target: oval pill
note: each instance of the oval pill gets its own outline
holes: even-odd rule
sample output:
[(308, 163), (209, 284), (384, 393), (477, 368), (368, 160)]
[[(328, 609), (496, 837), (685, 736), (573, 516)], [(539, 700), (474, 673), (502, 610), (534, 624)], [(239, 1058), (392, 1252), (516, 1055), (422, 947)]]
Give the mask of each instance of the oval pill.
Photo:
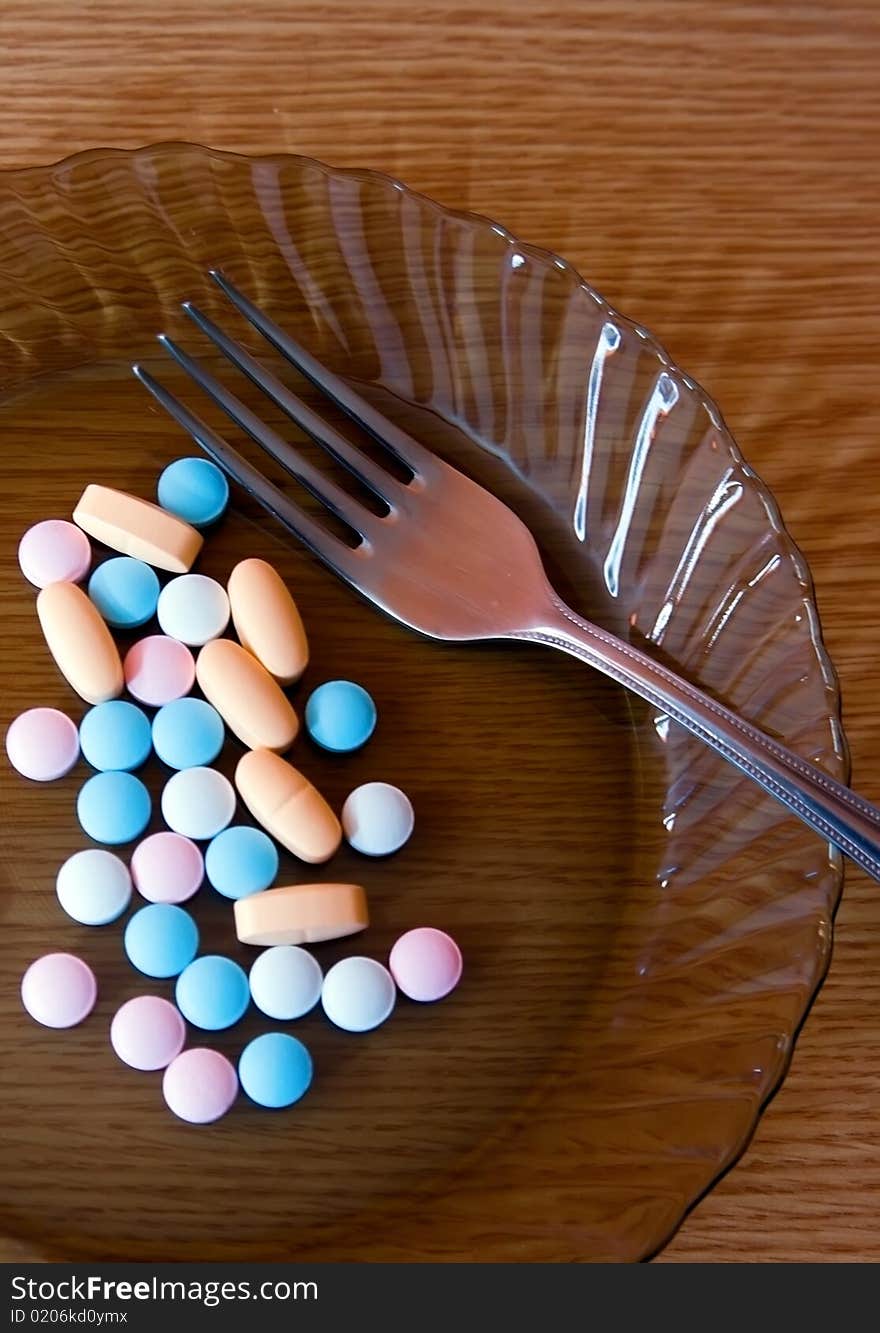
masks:
[(79, 734), (75, 724), (68, 716), (59, 710), (41, 707), (27, 710), (14, 719), (7, 730), (5, 741), (9, 761), (20, 774), (34, 781), (51, 781), (62, 777), (74, 767), (79, 756)]
[(259, 1105), (271, 1109), (285, 1108), (300, 1100), (311, 1084), (313, 1069), (311, 1056), (303, 1043), (291, 1035), (278, 1032), (266, 1032), (251, 1040), (241, 1053), (238, 1066), (238, 1076), (242, 1089), (250, 1099)]
[(131, 773), (120, 771), (98, 772), (83, 784), (77, 798), (77, 817), (83, 830), (96, 841), (111, 845), (127, 843), (139, 837), (149, 822), (151, 815), (151, 798), (144, 784)]
[(240, 825), (226, 828), (212, 839), (205, 854), (205, 867), (208, 880), (219, 893), (233, 900), (267, 889), (278, 873), (279, 857), (276, 846), (264, 831), (248, 826)]
[(163, 1078), (162, 1089), (165, 1102), (172, 1112), (185, 1121), (196, 1124), (212, 1123), (222, 1117), (232, 1106), (238, 1091), (238, 1079), (235, 1069), (229, 1060), (219, 1052), (206, 1048), (192, 1048), (182, 1052), (166, 1068)]
[(317, 943), (354, 934), (366, 928), (369, 922), (365, 893), (361, 886), (346, 884), (297, 884), (268, 890), (239, 899), (232, 904), (237, 938), (244, 944), (268, 946)]
[(234, 789), (228, 779), (216, 770), (206, 767), (192, 767), (175, 772), (164, 787), (161, 798), (161, 808), (164, 819), (173, 831), (197, 841), (211, 839), (231, 822), (234, 814), (236, 801)]
[(151, 726), (145, 714), (135, 705), (122, 700), (111, 700), (91, 708), (81, 720), (79, 738), (83, 756), (92, 767), (104, 771), (130, 771), (142, 765), (149, 756), (152, 747)]
[(408, 797), (398, 788), (383, 782), (371, 782), (356, 788), (347, 798), (341, 811), (341, 822), (346, 839), (355, 850), (370, 856), (385, 856), (397, 852), (408, 840), (414, 828), (414, 812)]
[(102, 849), (84, 849), (70, 856), (59, 869), (56, 879), (56, 893), (60, 904), (65, 912), (79, 923), (90, 926), (103, 926), (116, 920), (128, 907), (132, 892), (131, 876), (124, 862), (116, 855)]
[(173, 579), (163, 588), (158, 600), (157, 613), (159, 624), (164, 633), (192, 647), (199, 647), (221, 635), (228, 625), (230, 613), (227, 593), (216, 580), (202, 574), (186, 574)]
[(361, 747), (373, 733), (377, 718), (376, 706), (371, 696), (362, 686), (348, 680), (335, 680), (326, 682), (314, 690), (307, 701), (305, 713), (306, 726), (312, 739), (323, 748), (336, 753), (350, 752)]
[(158, 757), (168, 766), (175, 769), (210, 765), (223, 748), (225, 734), (223, 721), (213, 706), (203, 700), (191, 697), (174, 700), (160, 708), (152, 722), (152, 743)]
[(200, 887), (204, 876), (204, 864), (202, 854), (197, 845), (188, 838), (174, 832), (162, 831), (151, 835), (138, 844), (132, 855), (130, 866), (132, 880), (139, 893), (148, 901), (178, 904), (191, 898)]
[(117, 1056), (130, 1067), (143, 1071), (152, 1071), (166, 1068), (179, 1054), (184, 1047), (186, 1033), (185, 1024), (178, 1010), (166, 999), (152, 995), (141, 995), (126, 1001), (116, 1012), (111, 1022), (110, 1041)]
[(92, 556), (91, 546), (85, 533), (67, 520), (51, 519), (41, 521), (27, 530), (21, 539), (18, 549), (18, 561), (25, 579), (41, 589), (51, 583), (66, 581), (78, 583), (88, 571)]
[(328, 860), (339, 847), (342, 831), (338, 820), (326, 801), (304, 775), (269, 749), (254, 749), (243, 755), (235, 770), (235, 784), (245, 804), (257, 821), (285, 847), (305, 862), (315, 864)]
[(188, 647), (176, 639), (163, 635), (152, 635), (137, 641), (127, 652), (124, 662), (125, 683), (129, 692), (141, 702), (153, 706), (160, 707), (187, 694), (195, 682), (195, 661)]
[(82, 1022), (93, 1009), (97, 995), (97, 983), (91, 968), (81, 959), (71, 954), (58, 952), (45, 955), (32, 962), (25, 972), (21, 984), (21, 998), (24, 1008), (35, 1021), (51, 1028), (70, 1028)]
[(151, 977), (161, 979), (177, 976), (192, 962), (198, 950), (199, 934), (195, 921), (184, 908), (166, 903), (152, 903), (139, 909), (129, 918), (124, 932), (123, 943), (126, 954), (133, 967)]
[(124, 682), (122, 666), (116, 646), (108, 627), (95, 606), (79, 586), (69, 582), (59, 582), (45, 586), (37, 596), (37, 611), (44, 637), (57, 666), (74, 690), (88, 703), (97, 704), (116, 697), (122, 692)]
[(112, 549), (172, 573), (185, 573), (190, 569), (203, 544), (203, 538), (195, 528), (157, 505), (113, 488), (90, 483), (85, 489), (73, 513), (74, 522), (89, 535)]
[(291, 746), (299, 730), (299, 722), (293, 707), (278, 684), (256, 658), (231, 639), (216, 639), (204, 646), (198, 656), (196, 668), (197, 681), (205, 696), (221, 715), (233, 733), (249, 748), (283, 752)]
[(155, 614), (160, 591), (159, 580), (154, 570), (144, 561), (122, 556), (110, 559), (99, 565), (89, 580), (88, 595), (108, 624), (117, 628), (133, 628), (144, 624)]
[(303, 948), (291, 945), (277, 945), (263, 950), (251, 966), (249, 977), (251, 996), (255, 1005), (268, 1017), (281, 1021), (292, 1021), (301, 1017), (314, 1008), (320, 998), (323, 976), (320, 965), (313, 955)]
[(215, 522), (225, 510), (229, 497), (229, 487), (224, 473), (209, 459), (198, 457), (186, 457), (174, 461), (165, 468), (158, 479), (157, 498), (160, 506), (197, 528)]
[(220, 955), (204, 955), (191, 962), (178, 977), (175, 988), (175, 1000), (185, 1019), (199, 1028), (212, 1031), (225, 1029), (237, 1023), (245, 1013), (250, 1001), (250, 993), (246, 973), (233, 959)]
[(337, 1026), (349, 1032), (364, 1032), (376, 1028), (389, 1017), (395, 1005), (396, 991), (394, 980), (386, 968), (374, 959), (352, 955), (337, 962), (325, 975), (322, 991), (322, 1004), (327, 1017)]
[(305, 629), (293, 598), (282, 578), (268, 562), (254, 557), (241, 562), (232, 570), (227, 586), (234, 627), (242, 646), (260, 661), (267, 671), (282, 685), (288, 685), (299, 679), (308, 663), (309, 652)]

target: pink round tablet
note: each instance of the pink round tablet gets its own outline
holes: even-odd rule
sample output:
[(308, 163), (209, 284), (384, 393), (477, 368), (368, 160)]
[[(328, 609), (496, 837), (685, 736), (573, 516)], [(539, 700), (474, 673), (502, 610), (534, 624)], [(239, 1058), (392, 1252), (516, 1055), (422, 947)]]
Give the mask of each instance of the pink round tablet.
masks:
[(24, 1008), (37, 1022), (52, 1028), (70, 1028), (82, 1022), (93, 1009), (97, 995), (97, 983), (93, 972), (83, 960), (68, 953), (51, 953), (36, 959), (25, 971), (21, 984), (21, 997)]
[(21, 539), (18, 549), (18, 559), (23, 575), (39, 589), (56, 582), (79, 582), (89, 570), (92, 554), (90, 543), (85, 533), (70, 521), (51, 519), (40, 522), (28, 529)]
[(163, 831), (151, 835), (138, 844), (132, 855), (130, 867), (133, 881), (140, 894), (149, 901), (178, 904), (190, 899), (201, 886), (204, 875), (204, 862), (201, 850), (189, 838), (170, 831)]
[(222, 1117), (232, 1106), (238, 1091), (238, 1078), (235, 1069), (228, 1059), (217, 1051), (207, 1048), (191, 1048), (178, 1055), (168, 1066), (163, 1077), (163, 1095), (170, 1110), (180, 1118), (194, 1124), (210, 1123)]
[(72, 720), (62, 712), (52, 708), (38, 707), (26, 711), (13, 720), (6, 733), (6, 751), (11, 764), (22, 775), (36, 781), (51, 781), (63, 776), (72, 769), (78, 759), (80, 747), (78, 729)]
[(424, 1002), (436, 1001), (448, 995), (457, 985), (462, 973), (462, 955), (455, 941), (446, 933), (430, 927), (422, 927), (408, 931), (398, 939), (391, 950), (389, 968), (399, 989), (411, 999)]
[(150, 1071), (166, 1068), (182, 1052), (186, 1034), (185, 1023), (178, 1009), (166, 999), (152, 995), (141, 995), (126, 1001), (111, 1019), (110, 1042), (115, 1052), (123, 1062), (137, 1070)]
[(159, 707), (187, 694), (193, 686), (195, 675), (195, 663), (190, 649), (179, 641), (164, 635), (154, 635), (143, 638), (132, 645), (124, 659), (124, 672), (126, 685), (130, 693), (141, 702)]

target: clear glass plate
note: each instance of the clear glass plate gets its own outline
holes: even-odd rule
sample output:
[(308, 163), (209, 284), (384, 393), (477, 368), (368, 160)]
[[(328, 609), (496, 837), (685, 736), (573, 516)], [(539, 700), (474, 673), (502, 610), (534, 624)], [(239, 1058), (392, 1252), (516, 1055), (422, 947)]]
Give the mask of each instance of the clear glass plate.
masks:
[[(523, 645), (452, 646), (424, 642), (381, 617), (318, 567), (240, 494), (199, 565), (221, 579), (246, 554), (273, 559), (294, 589), (311, 632), (314, 659), (295, 700), (324, 678), (348, 674), (375, 692), (382, 720), (373, 742), (345, 760), (298, 741), (293, 756), (337, 806), (357, 782), (381, 777), (411, 791), (418, 834), (400, 857), (372, 864), (344, 850), (322, 876), (365, 883), (374, 923), (357, 948), (381, 958), (403, 928), (430, 923), (452, 930), (466, 954), (465, 980), (453, 998), (433, 1008), (401, 1002), (388, 1026), (360, 1039), (332, 1029), (318, 1012), (295, 1026), (316, 1059), (312, 1093), (290, 1112), (268, 1113), (241, 1100), (222, 1123), (199, 1129), (177, 1123), (163, 1107), (158, 1078), (121, 1067), (107, 1044), (108, 1021), (123, 998), (172, 988), (139, 980), (123, 959), (119, 925), (90, 931), (65, 918), (53, 895), (56, 867), (84, 842), (73, 809), (85, 768), (44, 790), (1, 768), (3, 1188), (0, 1229), (15, 1252), (62, 1258), (628, 1260), (650, 1256), (743, 1148), (786, 1068), (795, 1035), (827, 966), (842, 867), (829, 848), (729, 766), (581, 664)], [(192, 297), (255, 347), (205, 276), (213, 265), (442, 454), (502, 495), (534, 529), (557, 588), (581, 612), (657, 654), (838, 778), (847, 770), (834, 673), (822, 645), (808, 571), (766, 488), (742, 460), (715, 407), (648, 334), (611, 310), (563, 260), (521, 243), (487, 219), (449, 212), (385, 177), (288, 157), (248, 158), (168, 143), (132, 153), (100, 151), (0, 178), (0, 422), (3, 723), (37, 702), (83, 712), (49, 662), (14, 554), (21, 531), (40, 517), (68, 514), (88, 480), (151, 495), (160, 466), (191, 448), (129, 374), (135, 356), (190, 396), (152, 340), (163, 327), (203, 351), (177, 303)], [(90, 1021), (68, 1034), (37, 1029), (19, 1009), (18, 978), (31, 957), (57, 947), (83, 954), (99, 974), (100, 1002)], [(206, 949), (251, 957), (232, 937), (229, 904), (204, 888), (194, 904)], [(254, 1016), (210, 1042), (234, 1057), (249, 1036), (274, 1025)], [(325, 964), (353, 950), (345, 943), (320, 949)], [(155, 794), (164, 776), (155, 759), (145, 773)], [(283, 878), (305, 878), (289, 860)]]

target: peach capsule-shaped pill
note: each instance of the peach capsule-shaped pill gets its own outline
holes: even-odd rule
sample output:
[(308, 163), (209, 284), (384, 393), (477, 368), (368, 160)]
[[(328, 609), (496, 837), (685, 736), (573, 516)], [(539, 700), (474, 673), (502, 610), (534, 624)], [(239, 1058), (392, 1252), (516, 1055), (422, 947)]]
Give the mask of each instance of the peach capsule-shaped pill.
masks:
[(140, 498), (106, 486), (90, 484), (85, 489), (73, 513), (74, 522), (92, 537), (122, 554), (139, 559), (152, 566), (178, 574), (188, 572), (203, 545), (203, 537), (194, 527), (160, 507)]
[(236, 565), (229, 578), (227, 588), (234, 626), (243, 647), (253, 654), (280, 684), (289, 685), (300, 678), (308, 662), (308, 643), (300, 615), (292, 596), (282, 578), (270, 564), (258, 558), (249, 558)]
[(362, 887), (348, 884), (298, 884), (271, 889), (236, 900), (233, 906), (237, 938), (243, 943), (262, 946), (310, 944), (347, 936), (365, 929), (368, 924), (366, 897)]
[(247, 747), (281, 752), (288, 749), (298, 733), (299, 721), (291, 704), (277, 683), (257, 659), (238, 644), (228, 639), (213, 639), (200, 650), (196, 665), (196, 679), (206, 698), (222, 716), (231, 730)]
[(302, 773), (269, 749), (254, 749), (243, 756), (237, 765), (234, 781), (242, 800), (258, 822), (284, 846), (305, 862), (315, 864), (328, 860), (339, 847), (342, 834), (340, 823), (324, 798)]
[(67, 581), (48, 585), (39, 592), (36, 603), (38, 616), (47, 645), (59, 669), (75, 691), (90, 704), (102, 703), (121, 695), (124, 682), (122, 663), (110, 630), (94, 604), (78, 585)]

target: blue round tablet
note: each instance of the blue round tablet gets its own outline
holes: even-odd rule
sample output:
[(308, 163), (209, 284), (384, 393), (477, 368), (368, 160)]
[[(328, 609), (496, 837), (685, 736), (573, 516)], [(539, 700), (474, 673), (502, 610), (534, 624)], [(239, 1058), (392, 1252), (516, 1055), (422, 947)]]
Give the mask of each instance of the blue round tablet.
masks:
[(290, 1106), (303, 1096), (311, 1084), (313, 1068), (310, 1052), (301, 1041), (291, 1035), (279, 1032), (267, 1032), (251, 1040), (241, 1053), (238, 1067), (239, 1079), (244, 1092), (258, 1105), (274, 1109)]
[(191, 697), (184, 697), (164, 705), (154, 716), (152, 728), (152, 743), (159, 758), (170, 767), (178, 770), (210, 765), (222, 749), (225, 737), (224, 725), (221, 716), (212, 705), (203, 700)]
[(120, 556), (105, 561), (93, 572), (88, 585), (88, 595), (108, 625), (119, 628), (131, 628), (143, 625), (155, 615), (160, 589), (159, 580), (154, 570), (143, 561), (130, 557)]
[(336, 680), (323, 683), (311, 694), (306, 705), (305, 718), (307, 728), (312, 738), (325, 749), (336, 752), (352, 751), (363, 745), (373, 732), (377, 718), (376, 707), (370, 694), (360, 685), (347, 680)]
[(229, 489), (225, 474), (210, 460), (198, 457), (188, 457), (177, 460), (164, 469), (158, 481), (157, 495), (160, 506), (197, 527), (212, 523), (222, 515), (228, 503)]
[(153, 978), (166, 978), (179, 975), (192, 962), (198, 949), (199, 933), (195, 922), (188, 912), (178, 906), (165, 903), (152, 903), (135, 912), (128, 921), (124, 934), (124, 948), (129, 960), (136, 969)]
[(121, 700), (111, 700), (92, 707), (84, 716), (80, 725), (80, 745), (83, 756), (94, 768), (104, 771), (112, 770), (131, 771), (144, 763), (150, 754), (152, 742), (150, 722), (142, 710), (134, 704)]
[(220, 955), (205, 955), (194, 960), (183, 971), (176, 982), (175, 997), (179, 1009), (186, 1020), (201, 1029), (215, 1031), (230, 1027), (239, 1021), (247, 1009), (250, 997), (249, 985), (246, 973), (234, 960)]
[(205, 868), (208, 880), (219, 893), (230, 899), (238, 899), (268, 888), (278, 874), (279, 856), (276, 846), (270, 837), (260, 829), (247, 826), (231, 826), (217, 834), (210, 843), (205, 854)]
[(151, 798), (144, 784), (132, 774), (122, 771), (98, 772), (86, 781), (80, 790), (77, 799), (77, 818), (85, 833), (95, 841), (109, 845), (117, 845), (135, 840), (144, 831), (151, 817)]

